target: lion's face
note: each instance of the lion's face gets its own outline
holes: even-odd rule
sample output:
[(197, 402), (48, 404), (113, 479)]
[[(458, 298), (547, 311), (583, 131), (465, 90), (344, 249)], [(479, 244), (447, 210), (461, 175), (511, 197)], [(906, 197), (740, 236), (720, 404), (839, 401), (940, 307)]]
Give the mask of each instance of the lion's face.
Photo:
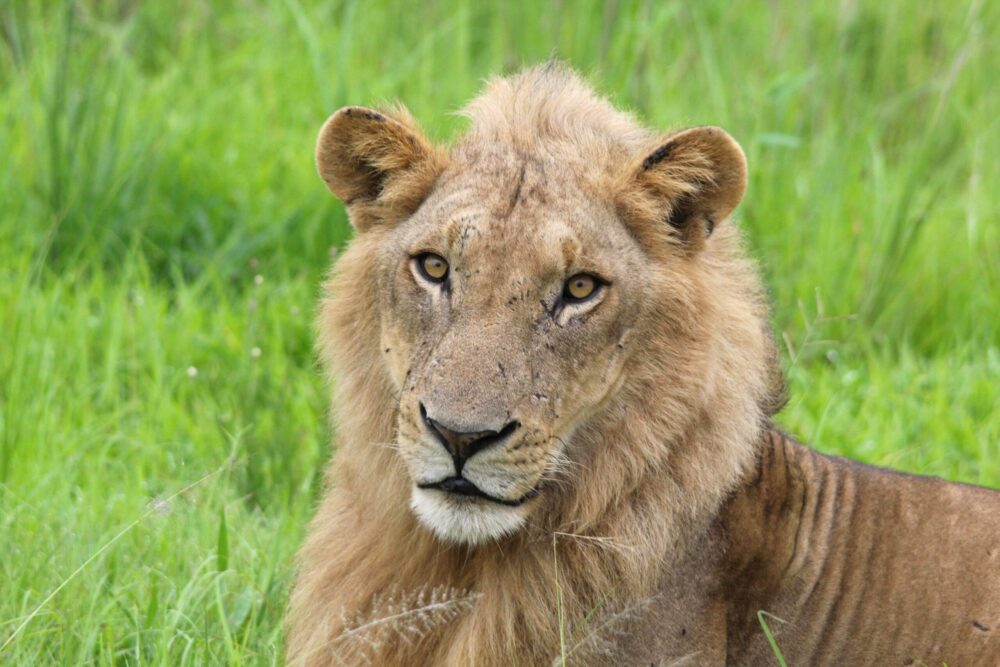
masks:
[[(576, 424), (618, 387), (630, 331), (643, 302), (644, 255), (608, 207), (591, 201), (570, 182), (560, 183), (529, 164), (514, 170), (514, 182), (501, 183), (465, 169), (444, 180), (417, 213), (396, 228), (381, 255), (381, 274), (386, 282), (382, 304), (382, 351), (399, 396), (398, 446), (413, 482), (412, 506), (421, 520), (444, 539), (474, 543), (515, 531), (547, 492), (546, 480), (565, 460), (565, 447)], [(559, 189), (559, 207), (545, 205)], [(546, 192), (545, 201), (528, 193)]]
[(323, 126), (317, 147), (318, 170), (332, 191), (347, 203), (354, 226), (368, 240), (348, 251), (359, 279), (345, 282), (344, 310), (365, 313), (358, 324), (343, 322), (352, 339), (379, 355), (371, 378), (388, 376), (393, 402), (380, 414), (398, 414), (394, 443), (412, 483), (410, 505), (423, 524), (447, 541), (475, 544), (516, 532), (568, 482), (584, 458), (574, 447), (573, 432), (601, 413), (625, 384), (630, 360), (650, 355), (651, 340), (659, 341), (652, 370), (662, 377), (664, 400), (678, 407), (678, 419), (697, 419), (697, 409), (685, 404), (709, 371), (706, 351), (710, 338), (698, 325), (698, 280), (690, 265), (715, 225), (736, 206), (745, 186), (745, 163), (738, 145), (718, 128), (696, 128), (659, 140), (633, 128), (632, 121), (602, 107), (608, 124), (548, 135), (557, 119), (519, 129), (509, 124), (473, 137), (446, 154), (425, 140), (405, 113), (385, 114), (361, 108), (342, 109)]

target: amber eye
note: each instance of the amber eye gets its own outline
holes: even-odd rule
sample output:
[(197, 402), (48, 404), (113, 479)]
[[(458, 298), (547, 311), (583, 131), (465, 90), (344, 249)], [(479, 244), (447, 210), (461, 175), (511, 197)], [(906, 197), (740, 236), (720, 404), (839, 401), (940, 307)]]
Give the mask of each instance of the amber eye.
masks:
[(449, 270), (449, 266), (446, 260), (442, 257), (433, 253), (423, 253), (415, 258), (418, 267), (422, 275), (431, 282), (440, 283), (445, 281), (448, 275)]
[(594, 276), (585, 273), (581, 273), (573, 276), (566, 281), (564, 288), (564, 298), (570, 301), (582, 301), (587, 299), (594, 294), (598, 286), (597, 280)]

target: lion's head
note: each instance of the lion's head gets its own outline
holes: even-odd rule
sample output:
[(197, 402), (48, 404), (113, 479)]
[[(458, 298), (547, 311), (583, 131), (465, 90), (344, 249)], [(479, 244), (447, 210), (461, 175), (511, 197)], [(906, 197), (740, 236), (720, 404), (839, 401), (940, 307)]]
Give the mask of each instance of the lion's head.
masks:
[[(337, 266), (321, 324), (324, 350), (338, 372), (341, 420), (364, 419), (381, 425), (380, 442), (356, 443), (360, 447), (391, 447), (405, 466), (407, 500), (421, 523), (446, 541), (477, 545), (551, 520), (557, 512), (600, 515), (594, 491), (583, 497), (576, 486), (608, 484), (603, 503), (620, 501), (648, 470), (673, 468), (680, 487), (686, 474), (714, 487), (732, 480), (750, 455), (748, 439), (773, 410), (778, 381), (756, 277), (738, 254), (738, 235), (726, 221), (747, 187), (745, 158), (737, 143), (718, 127), (697, 128), (658, 137), (592, 94), (575, 76), (554, 65), (496, 81), (467, 110), (472, 129), (450, 149), (433, 147), (404, 110), (341, 109), (328, 120), (318, 137), (317, 168), (332, 192), (346, 203), (358, 236)], [(700, 452), (677, 452), (677, 441), (710, 428)], [(636, 449), (634, 434), (642, 428), (660, 442)], [(725, 425), (709, 419), (709, 412), (726, 412)]]

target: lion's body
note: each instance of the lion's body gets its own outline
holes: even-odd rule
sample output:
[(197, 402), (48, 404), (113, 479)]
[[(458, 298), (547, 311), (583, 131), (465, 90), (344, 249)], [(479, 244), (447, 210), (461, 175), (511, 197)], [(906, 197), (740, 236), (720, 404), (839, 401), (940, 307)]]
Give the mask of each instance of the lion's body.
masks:
[(696, 540), (688, 561), (678, 565), (644, 618), (635, 616), (610, 664), (660, 664), (729, 665), (771, 665), (777, 662), (760, 624), (760, 611), (790, 665), (828, 666), (863, 665), (994, 665), (1000, 651), (1000, 495), (992, 490), (899, 473), (819, 454), (772, 430), (761, 442), (759, 461), (720, 512), (717, 522)]
[[(769, 434), (770, 416), (780, 407), (781, 383), (760, 283), (727, 216), (742, 195), (746, 172), (739, 146), (718, 129), (695, 129), (658, 139), (559, 68), (547, 67), (495, 82), (470, 108), (474, 129), (447, 153), (429, 145), (405, 114), (347, 108), (330, 119), (319, 138), (318, 165), (329, 187), (346, 202), (359, 234), (334, 267), (319, 321), (322, 353), (334, 376), (338, 449), (329, 471), (330, 484), (303, 547), (290, 613), (290, 664), (479, 665), (603, 664), (758, 664), (768, 649), (755, 615), (762, 609), (785, 620), (770, 622), (787, 654), (806, 664), (884, 663), (881, 658), (959, 659), (988, 649), (998, 616), (996, 561), (1000, 494), (893, 474), (827, 459)], [(597, 299), (566, 305), (558, 292), (565, 276), (584, 270), (606, 276)], [(493, 442), (463, 463), (435, 429), (443, 419), (451, 430), (492, 434)], [(452, 264), (447, 285), (434, 283), (413, 264), (429, 249)], [(477, 498), (454, 494), (437, 483), (447, 474), (475, 487)]]
[(1000, 657), (1000, 505), (1000, 494), (991, 490), (889, 471), (819, 454), (774, 433), (763, 443), (759, 466), (719, 516), (727, 548), (718, 580), (723, 584), (718, 594), (726, 601), (729, 664), (771, 664), (774, 659), (755, 614), (762, 609), (783, 620), (765, 617), (791, 665), (991, 665)]

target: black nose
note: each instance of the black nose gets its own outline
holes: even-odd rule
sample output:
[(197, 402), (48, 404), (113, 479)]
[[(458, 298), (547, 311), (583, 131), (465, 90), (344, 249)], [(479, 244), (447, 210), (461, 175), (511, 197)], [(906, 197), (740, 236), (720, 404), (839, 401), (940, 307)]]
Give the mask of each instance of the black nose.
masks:
[(456, 467), (456, 475), (461, 475), (461, 471), (465, 461), (484, 449), (505, 440), (521, 425), (515, 420), (510, 422), (498, 431), (491, 430), (471, 431), (462, 432), (449, 429), (441, 423), (427, 416), (425, 406), (421, 403), (419, 407), (422, 420), (429, 430), (442, 444), (453, 457)]

